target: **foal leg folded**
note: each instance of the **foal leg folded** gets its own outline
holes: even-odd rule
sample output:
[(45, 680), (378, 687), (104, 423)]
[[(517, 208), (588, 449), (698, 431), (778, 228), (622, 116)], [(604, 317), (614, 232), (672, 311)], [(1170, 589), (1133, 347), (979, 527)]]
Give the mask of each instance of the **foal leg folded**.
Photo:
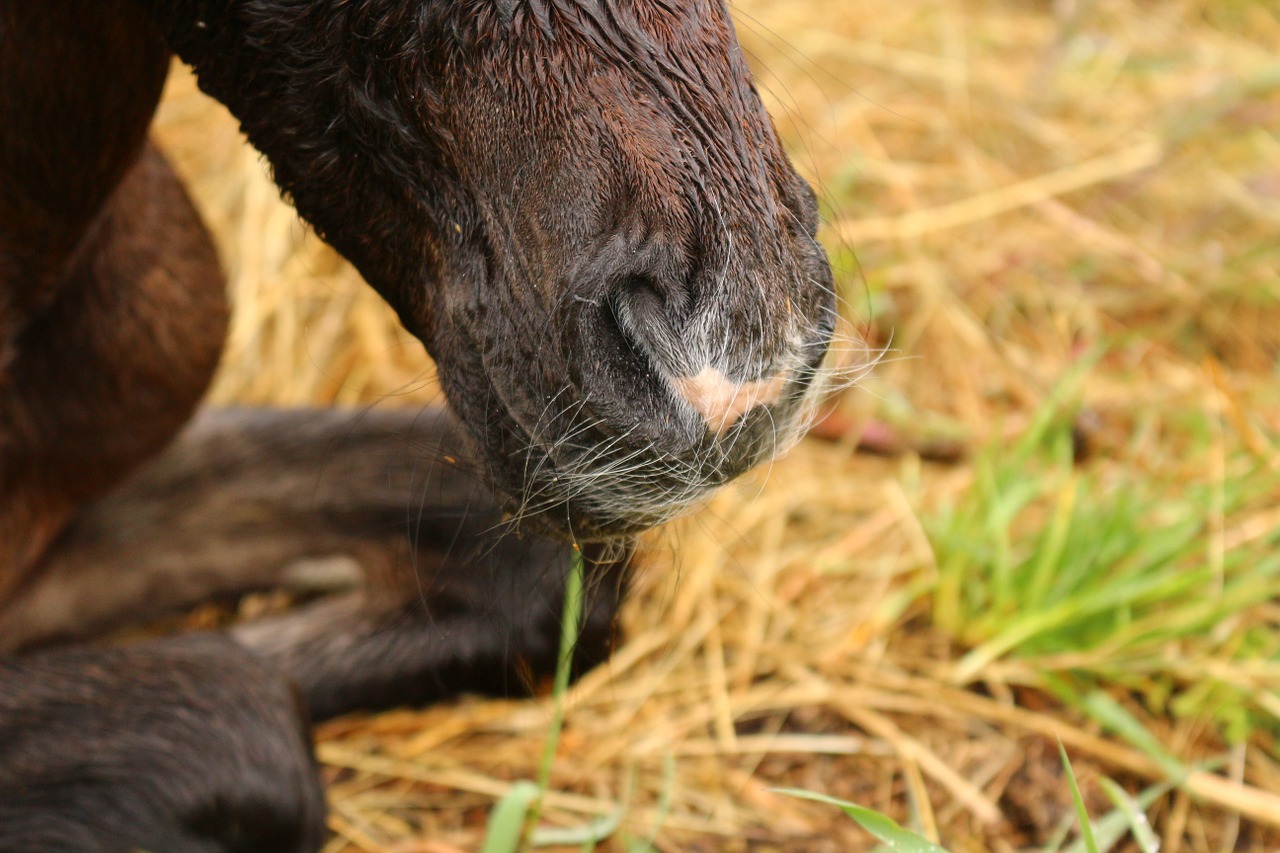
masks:
[[(473, 534), (439, 570), (403, 577), (395, 587), (318, 602), (299, 611), (236, 627), (232, 635), (294, 678), (317, 722), (356, 709), (373, 710), (402, 705), (420, 705), (462, 692), (479, 692), (498, 695), (527, 695), (556, 670), (566, 582), (571, 556), (568, 546), (535, 537), (498, 536), (483, 530), (485, 516), (473, 517), (462, 533)], [(615, 613), (625, 591), (630, 553), (625, 547), (587, 547), (585, 556), (586, 588), (578, 638), (571, 663), (575, 676), (606, 660), (615, 644)]]
[(230, 409), (201, 412), (165, 451), (100, 500), (86, 507), (44, 556), (23, 587), (0, 610), (0, 650), (23, 649), (94, 636), (219, 597), (294, 584), (326, 583), (316, 574), (346, 574), (348, 585), (363, 576), (380, 577), (409, 554), (411, 538), (428, 536), (483, 495), (470, 477), (440, 472), (441, 443), (460, 440), (444, 412)]
[[(39, 574), (0, 615), (0, 648), (17, 649), (80, 638), (217, 596), (273, 587), (348, 582), (348, 594), (236, 630), (234, 635), (298, 679), (314, 715), (324, 717), (350, 709), (421, 703), (464, 690), (509, 693), (527, 692), (532, 681), (554, 669), (570, 546), (558, 541), (509, 531), (486, 485), (459, 460), (464, 438), (445, 411), (247, 410), (203, 412), (163, 455), (79, 517), (47, 556)], [(626, 547), (588, 548), (588, 605), (575, 663), (579, 671), (608, 656), (614, 616), (629, 565)]]
[(223, 635), (189, 635), (117, 648), (69, 648), (0, 659), (0, 850), (51, 853), (128, 853), (141, 850), (170, 853), (312, 853), (324, 839), (324, 804), (303, 708), (284, 678)]

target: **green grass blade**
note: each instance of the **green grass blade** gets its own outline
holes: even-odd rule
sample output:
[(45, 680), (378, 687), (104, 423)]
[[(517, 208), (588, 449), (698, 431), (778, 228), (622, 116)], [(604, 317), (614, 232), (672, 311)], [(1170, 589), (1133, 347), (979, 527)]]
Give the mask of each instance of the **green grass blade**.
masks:
[(538, 786), (528, 781), (519, 781), (512, 785), (509, 791), (495, 806), (489, 817), (484, 844), (480, 853), (516, 853), (520, 846), (531, 807), (542, 796)]
[(1058, 568), (1062, 564), (1073, 522), (1076, 518), (1076, 506), (1080, 491), (1079, 477), (1070, 476), (1059, 492), (1049, 526), (1039, 552), (1030, 571), (1024, 599), (1038, 605), (1047, 600)]
[(1158, 853), (1160, 842), (1154, 833), (1143, 809), (1138, 802), (1111, 779), (1101, 778), (1100, 783), (1104, 791), (1128, 824), (1132, 836), (1143, 853)]
[(1072, 767), (1064, 746), (1059, 740), (1058, 745), (1060, 756), (1068, 782), (1081, 833), (1081, 839), (1087, 853), (1099, 853), (1099, 849), (1087, 811)]
[(948, 853), (945, 849), (933, 843), (921, 836), (904, 828), (888, 817), (878, 812), (829, 796), (799, 789), (783, 788), (771, 790), (775, 793), (827, 804), (838, 807), (864, 829), (889, 846), (897, 853)]
[(1157, 763), (1171, 780), (1183, 779), (1189, 774), (1188, 769), (1162, 746), (1158, 739), (1123, 707), (1104, 691), (1094, 690), (1087, 694), (1080, 704), (1085, 713), (1108, 729), (1128, 741)]
[[(584, 580), (584, 565), (581, 553), (575, 544), (566, 584), (559, 652), (553, 689), (554, 709), (545, 742), (537, 783), (526, 781), (517, 782), (495, 806), (490, 816), (481, 853), (515, 853), (526, 839), (535, 844), (535, 830), (543, 798), (549, 787), (551, 771), (563, 724), (563, 698), (568, 686), (573, 652), (578, 638)], [(607, 826), (607, 822), (596, 828), (602, 829)]]
[(597, 817), (580, 825), (564, 827), (537, 827), (531, 835), (531, 844), (535, 847), (558, 846), (579, 846), (591, 849), (600, 842), (611, 836), (620, 826), (626, 810), (620, 807), (607, 814)]
[(578, 640), (583, 602), (583, 594), (585, 567), (581, 549), (574, 543), (569, 571), (567, 576), (564, 602), (562, 612), (562, 627), (553, 690), (553, 712), (545, 742), (537, 780), (538, 797), (530, 804), (526, 821), (527, 833), (531, 836), (540, 812), (542, 797), (549, 788), (552, 769), (564, 721), (564, 696), (567, 691), (572, 669), (572, 656)]
[[(1126, 832), (1133, 833), (1132, 822), (1123, 809), (1118, 807), (1100, 819), (1093, 822), (1093, 832), (1096, 846), (1102, 850), (1110, 850), (1124, 838)], [(1146, 788), (1136, 797), (1128, 798), (1138, 815), (1146, 820), (1142, 813), (1175, 787), (1170, 783), (1160, 783)], [(1063, 853), (1086, 853), (1088, 848), (1083, 838), (1080, 838)], [(1104, 785), (1115, 784), (1105, 778), (1101, 780)]]

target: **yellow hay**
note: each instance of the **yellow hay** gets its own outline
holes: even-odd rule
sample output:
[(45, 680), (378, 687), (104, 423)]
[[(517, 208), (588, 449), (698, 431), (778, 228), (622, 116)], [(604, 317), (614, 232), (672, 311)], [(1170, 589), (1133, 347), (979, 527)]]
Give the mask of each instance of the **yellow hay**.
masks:
[[(703, 513), (651, 538), (649, 559), (624, 614), (625, 642), (613, 660), (575, 685), (544, 819), (567, 826), (626, 806), (626, 831), (667, 851), (865, 850), (867, 837), (831, 811), (769, 792), (781, 783), (830, 792), (908, 819), (957, 850), (1013, 849), (1031, 842), (1001, 814), (1059, 803), (1062, 786), (1044, 739), (1058, 737), (1074, 751), (1081, 773), (1159, 779), (1159, 767), (1047, 704), (1020, 708), (1017, 669), (993, 665), (975, 675), (984, 696), (951, 684), (957, 651), (928, 627), (904, 585), (936, 568), (917, 513), (970, 487), (969, 465), (930, 465), (911, 453), (887, 461), (854, 453), (855, 434), (872, 418), (904, 433), (907, 448), (942, 439), (969, 446), (1018, 430), (1083, 351), (1133, 327), (1157, 332), (1128, 364), (1099, 367), (1085, 391), (1104, 447), (1121, 435), (1130, 461), (1176, 467), (1179, 449), (1159, 439), (1167, 412), (1179, 406), (1221, 413), (1228, 441), (1275, 465), (1280, 406), (1273, 373), (1280, 348), (1280, 254), (1241, 250), (1275, 242), (1280, 214), (1280, 14), (1271, 2), (1211, 0), (957, 3), (952, 0), (738, 0), (738, 31), (797, 164), (829, 198), (826, 233), (850, 316), (889, 357), (839, 404), (850, 434), (837, 443), (806, 441), (787, 458), (717, 496)], [(218, 237), (237, 313), (212, 402), (419, 405), (439, 399), (427, 358), (360, 278), (281, 204), (256, 154), (242, 147), (233, 121), (180, 71), (172, 79), (156, 130)], [(533, 777), (549, 710), (543, 703), (468, 700), (439, 708), (336, 721), (321, 727), (319, 754), (331, 779), (333, 851), (476, 851), (486, 808), (516, 779)], [(1280, 765), (1253, 746), (1233, 777), (1199, 772), (1157, 815), (1168, 850), (1211, 850), (1231, 841), (1231, 814), (1244, 815), (1258, 849), (1278, 844)], [(1222, 521), (1226, 540), (1269, 535), (1275, 512)], [(1168, 740), (1194, 759), (1201, 731), (1168, 728)], [(666, 759), (677, 764), (673, 788), (663, 789)], [(1280, 706), (1274, 681), (1263, 699)]]

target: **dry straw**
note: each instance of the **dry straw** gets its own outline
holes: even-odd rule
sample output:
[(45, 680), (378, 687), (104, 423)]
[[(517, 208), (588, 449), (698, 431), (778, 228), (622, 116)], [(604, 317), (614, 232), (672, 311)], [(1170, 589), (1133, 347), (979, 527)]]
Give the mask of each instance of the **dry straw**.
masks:
[[(852, 319), (873, 343), (893, 350), (862, 387), (844, 395), (826, 441), (807, 440), (786, 459), (718, 496), (702, 514), (651, 538), (644, 570), (624, 615), (625, 640), (614, 659), (574, 686), (544, 821), (568, 826), (623, 807), (625, 831), (666, 851), (843, 851), (869, 848), (867, 837), (824, 807), (770, 793), (781, 784), (830, 793), (889, 813), (958, 850), (1034, 848), (1071, 810), (1053, 739), (1070, 749), (1086, 793), (1100, 774), (1136, 787), (1163, 777), (1160, 763), (1038, 687), (1033, 665), (1001, 655), (956, 682), (962, 647), (933, 624), (924, 590), (939, 570), (927, 519), (974, 488), (974, 449), (1022, 433), (1058, 382), (1087, 351), (1110, 347), (1083, 387), (1090, 420), (1080, 425), (1103, 481), (1161, 474), (1188, 484), (1230, 479), (1237, 452), (1275, 470), (1280, 411), (1275, 374), (1280, 338), (1280, 10), (1260, 0), (969, 2), (950, 0), (739, 0), (738, 30), (796, 162), (828, 199), (826, 233)], [(213, 402), (420, 405), (439, 400), (424, 353), (351, 269), (297, 223), (224, 113), (179, 72), (170, 84), (157, 129), (219, 239), (237, 312)], [(514, 780), (535, 777), (549, 704), (470, 699), (440, 707), (339, 720), (321, 727), (319, 754), (331, 783), (333, 852), (449, 853), (478, 850), (486, 811)], [(1265, 730), (1229, 749), (1205, 720), (1120, 699), (1183, 762), (1226, 753), (1228, 766), (1196, 772), (1151, 811), (1166, 852), (1280, 847), (1280, 762)], [(1280, 717), (1280, 680), (1274, 656), (1253, 664), (1195, 658), (1195, 646), (1178, 646), (1189, 679), (1214, 666)], [(1273, 500), (1210, 519), (1220, 549), (1267, 539), (1279, 525)], [(1277, 629), (1275, 606), (1242, 614), (1232, 628)], [(861, 434), (890, 436), (891, 459), (854, 452)], [(922, 463), (919, 452), (942, 445), (965, 450), (961, 461)], [(1218, 470), (1206, 470), (1193, 448), (1217, 448)], [(1215, 426), (1204, 436), (1185, 425), (1196, 416)]]

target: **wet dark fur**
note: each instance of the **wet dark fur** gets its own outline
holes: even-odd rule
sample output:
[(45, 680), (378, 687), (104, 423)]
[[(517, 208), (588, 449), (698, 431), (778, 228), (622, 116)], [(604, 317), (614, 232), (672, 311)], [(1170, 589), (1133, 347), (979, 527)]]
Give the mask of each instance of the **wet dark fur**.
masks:
[[(762, 409), (718, 442), (666, 389), (660, 375), (680, 372), (685, 354), (659, 344), (704, 323), (715, 346), (727, 342), (726, 372), (742, 380), (757, 379), (791, 360), (811, 369), (824, 351), (832, 317), (828, 267), (813, 238), (816, 216), (812, 193), (792, 169), (757, 96), (720, 0), (528, 0), (524, 2), (193, 2), (152, 3), (174, 49), (197, 70), (201, 86), (232, 109), (301, 214), (360, 269), (437, 359), (448, 398), (482, 449), (493, 478), (524, 514), (582, 537), (621, 533), (651, 525), (772, 452), (777, 425), (787, 423), (812, 374), (799, 371), (787, 399), (773, 411)], [(616, 321), (621, 302), (647, 304), (652, 340), (629, 340)]]
[[(88, 851), (272, 851), (298, 853), (317, 849), (323, 840), (323, 796), (309, 748), (309, 735), (296, 697), (273, 671), (225, 636), (193, 635), (121, 649), (69, 649), (0, 661), (0, 839), (0, 849), (14, 853), (84, 853)], [(245, 749), (246, 733), (253, 733), (253, 749)]]
[[(592, 596), (575, 665), (580, 671), (607, 655), (630, 561), (624, 536), (668, 518), (788, 440), (808, 400), (831, 327), (830, 273), (816, 241), (813, 194), (790, 167), (754, 89), (720, 0), (51, 0), (0, 0), (0, 366), (0, 824), (0, 850), (317, 850), (324, 816), (305, 732), (308, 718), (433, 699), (464, 689), (519, 693), (553, 667), (570, 534), (587, 541)], [(168, 164), (145, 140), (172, 51), (194, 66), (201, 86), (233, 111), (304, 218), (361, 270), (434, 356), (453, 413), (222, 412), (204, 414), (181, 433), (217, 365), (228, 309), (210, 239)], [(229, 634), (104, 648), (54, 648), (208, 598), (279, 586), (338, 594)], [(706, 366), (741, 384), (784, 376), (783, 392), (724, 430), (713, 429), (672, 387)]]

